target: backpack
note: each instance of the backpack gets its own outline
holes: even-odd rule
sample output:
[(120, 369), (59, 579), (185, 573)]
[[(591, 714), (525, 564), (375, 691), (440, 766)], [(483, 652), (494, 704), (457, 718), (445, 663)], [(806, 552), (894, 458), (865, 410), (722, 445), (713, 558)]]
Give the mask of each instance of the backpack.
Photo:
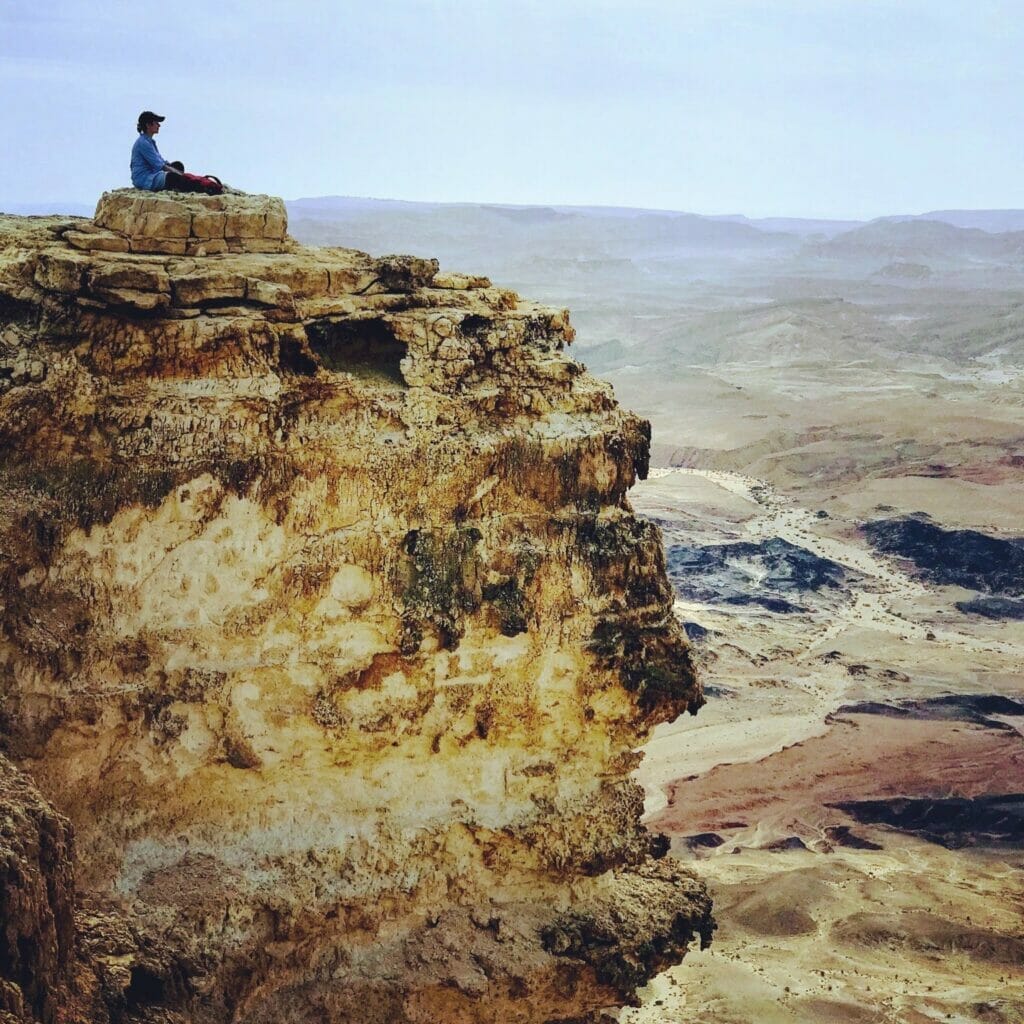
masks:
[(224, 187), (220, 179), (212, 175), (197, 175), (185, 172), (182, 176), (192, 184), (192, 190), (209, 195), (219, 195), (223, 193)]

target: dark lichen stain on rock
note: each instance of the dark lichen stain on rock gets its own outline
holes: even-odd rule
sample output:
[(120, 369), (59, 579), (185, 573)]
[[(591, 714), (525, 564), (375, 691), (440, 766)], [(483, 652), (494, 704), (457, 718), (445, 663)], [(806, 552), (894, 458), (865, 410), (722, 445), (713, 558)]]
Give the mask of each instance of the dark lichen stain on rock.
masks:
[(666, 578), (660, 532), (654, 523), (630, 518), (606, 519), (595, 517), (583, 519), (578, 535), (578, 552), (593, 574), (597, 592), (608, 595), (607, 608), (596, 623), (588, 645), (604, 666), (620, 672), (627, 688), (636, 694), (641, 707), (653, 714), (661, 708), (668, 717), (675, 717), (671, 710), (684, 698), (691, 714), (703, 704), (703, 697), (693, 694), (695, 673), (686, 638), (672, 611), (672, 593)]
[(456, 646), (463, 633), (465, 616), (479, 608), (482, 600), (482, 583), (480, 579), (480, 559), (476, 550), (482, 536), (476, 527), (456, 527), (447, 529), (420, 529), (408, 531), (401, 543), (405, 555), (402, 597), (404, 607), (403, 620), (410, 634), (421, 636), (424, 626), (432, 626), (442, 647), (451, 648)]
[(675, 962), (696, 938), (702, 949), (709, 945), (715, 927), (709, 899), (703, 906), (703, 914), (695, 918), (688, 904), (693, 895), (692, 882), (672, 861), (658, 861), (643, 872), (649, 885), (677, 884), (681, 906), (676, 913), (670, 904), (661, 909), (665, 919), (655, 939), (637, 936), (635, 943), (623, 939), (621, 930), (622, 910), (609, 901), (587, 914), (567, 913), (542, 933), (545, 948), (558, 956), (580, 961), (592, 967), (601, 983), (615, 989), (636, 988), (646, 983), (654, 974)]

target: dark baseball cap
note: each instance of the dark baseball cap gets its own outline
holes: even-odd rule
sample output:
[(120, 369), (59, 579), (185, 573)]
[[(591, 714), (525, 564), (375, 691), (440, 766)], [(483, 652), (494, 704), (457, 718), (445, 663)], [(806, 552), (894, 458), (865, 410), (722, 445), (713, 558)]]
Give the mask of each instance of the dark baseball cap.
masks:
[(140, 124), (150, 123), (154, 121), (161, 122), (165, 120), (164, 116), (159, 115), (147, 110), (141, 113), (138, 120)]

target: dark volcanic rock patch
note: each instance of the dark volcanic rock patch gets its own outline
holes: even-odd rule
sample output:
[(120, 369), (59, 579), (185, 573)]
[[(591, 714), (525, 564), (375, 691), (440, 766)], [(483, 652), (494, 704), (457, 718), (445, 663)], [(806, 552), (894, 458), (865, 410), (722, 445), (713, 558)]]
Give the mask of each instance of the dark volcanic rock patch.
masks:
[(862, 823), (886, 825), (900, 831), (912, 833), (931, 842), (953, 849), (969, 846), (1024, 846), (1024, 793), (966, 798), (893, 798), (889, 799), (839, 802), (828, 805), (843, 811)]
[(724, 840), (719, 834), (712, 832), (696, 833), (690, 836), (683, 837), (683, 842), (689, 849), (714, 849), (719, 847), (724, 844)]
[(919, 513), (912, 516), (877, 520), (865, 525), (863, 531), (870, 543), (880, 551), (906, 558), (912, 561), (923, 579), (942, 585), (956, 585), (1000, 596), (1024, 596), (1024, 541), (1018, 538), (1006, 539), (990, 536), (975, 530), (946, 530)]
[[(946, 837), (950, 846), (1007, 844), (1020, 828), (1020, 805), (1016, 803), (1024, 776), (1024, 743), (1016, 730), (964, 720), (964, 710), (940, 704), (915, 715), (896, 708), (894, 714), (878, 714), (879, 707), (832, 717), (827, 733), (785, 748), (755, 763), (721, 764), (697, 778), (685, 777), (666, 786), (667, 806), (655, 815), (648, 826), (678, 838), (712, 831), (726, 838), (733, 827), (759, 828), (758, 845), (796, 835), (810, 847), (821, 838), (840, 846), (848, 833), (829, 834), (828, 828), (852, 826), (851, 818), (862, 823), (889, 824), (911, 831), (909, 825)], [(1014, 704), (982, 699), (980, 714), (998, 715)], [(950, 794), (962, 794), (975, 799), (949, 803)], [(855, 814), (850, 807), (865, 808)]]
[(850, 849), (873, 850), (880, 850), (884, 847), (879, 844), (858, 835), (851, 830), (849, 826), (837, 825), (827, 827), (824, 831), (826, 839), (834, 845)]
[(691, 641), (702, 641), (707, 637), (710, 631), (705, 627), (695, 622), (688, 621), (682, 623), (684, 631), (687, 637)]
[(937, 721), (959, 721), (968, 722), (988, 728), (1013, 731), (1013, 727), (991, 716), (1024, 717), (1024, 701), (997, 695), (962, 694), (933, 698), (901, 700), (892, 703), (874, 702), (864, 702), (841, 706), (829, 717), (831, 721), (837, 717), (854, 714)]
[(956, 608), (960, 611), (992, 619), (1024, 620), (1024, 600), (1003, 597), (979, 596), (968, 601), (956, 602)]
[(787, 836), (778, 838), (765, 844), (760, 848), (773, 852), (787, 852), (799, 850), (807, 851), (808, 847), (798, 836)]
[(711, 603), (737, 605), (758, 605), (771, 612), (786, 613), (806, 610), (798, 601), (803, 595), (841, 586), (847, 574), (843, 566), (778, 537), (773, 537), (759, 543), (745, 542), (703, 546), (681, 543), (672, 544), (666, 551), (668, 575), (678, 596), (683, 599)]
[(717, 699), (735, 699), (738, 695), (738, 691), (732, 688), (712, 684), (708, 684), (704, 689), (704, 695), (708, 700)]

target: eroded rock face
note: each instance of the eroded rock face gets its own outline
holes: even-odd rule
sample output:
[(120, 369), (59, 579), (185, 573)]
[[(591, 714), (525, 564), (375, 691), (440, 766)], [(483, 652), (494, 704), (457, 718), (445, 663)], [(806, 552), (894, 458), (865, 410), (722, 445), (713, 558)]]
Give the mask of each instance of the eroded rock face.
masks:
[(104, 195), (95, 221), (0, 218), (0, 737), (76, 830), (80, 887), (119, 906), (127, 928), (160, 946), (134, 996), (208, 1021), (579, 1021), (633, 998), (636, 987), (712, 929), (707, 892), (639, 825), (643, 799), (630, 773), (649, 728), (702, 702), (672, 605), (658, 529), (634, 519), (624, 495), (647, 463), (648, 430), (562, 351), (573, 335), (565, 312), (536, 306), (482, 278), (439, 273), (436, 261), (299, 247), (286, 236), (279, 202), (252, 197), (148, 197), (130, 190)]
[(75, 945), (73, 876), (70, 825), (47, 805), (25, 776), (0, 755), (0, 1008), (16, 1020), (54, 1019), (57, 1006), (65, 1000)]
[[(69, 822), (43, 798), (29, 778), (0, 754), (0, 1020), (6, 1024), (129, 1024), (134, 1021), (159, 1019), (166, 1024), (180, 1024), (182, 1017), (172, 1007), (184, 1004), (189, 978), (196, 966), (181, 963), (173, 950), (158, 938), (144, 938), (118, 910), (90, 900), (83, 905), (76, 894), (73, 831)], [(157, 1017), (151, 1016), (154, 1001), (160, 1004)]]

